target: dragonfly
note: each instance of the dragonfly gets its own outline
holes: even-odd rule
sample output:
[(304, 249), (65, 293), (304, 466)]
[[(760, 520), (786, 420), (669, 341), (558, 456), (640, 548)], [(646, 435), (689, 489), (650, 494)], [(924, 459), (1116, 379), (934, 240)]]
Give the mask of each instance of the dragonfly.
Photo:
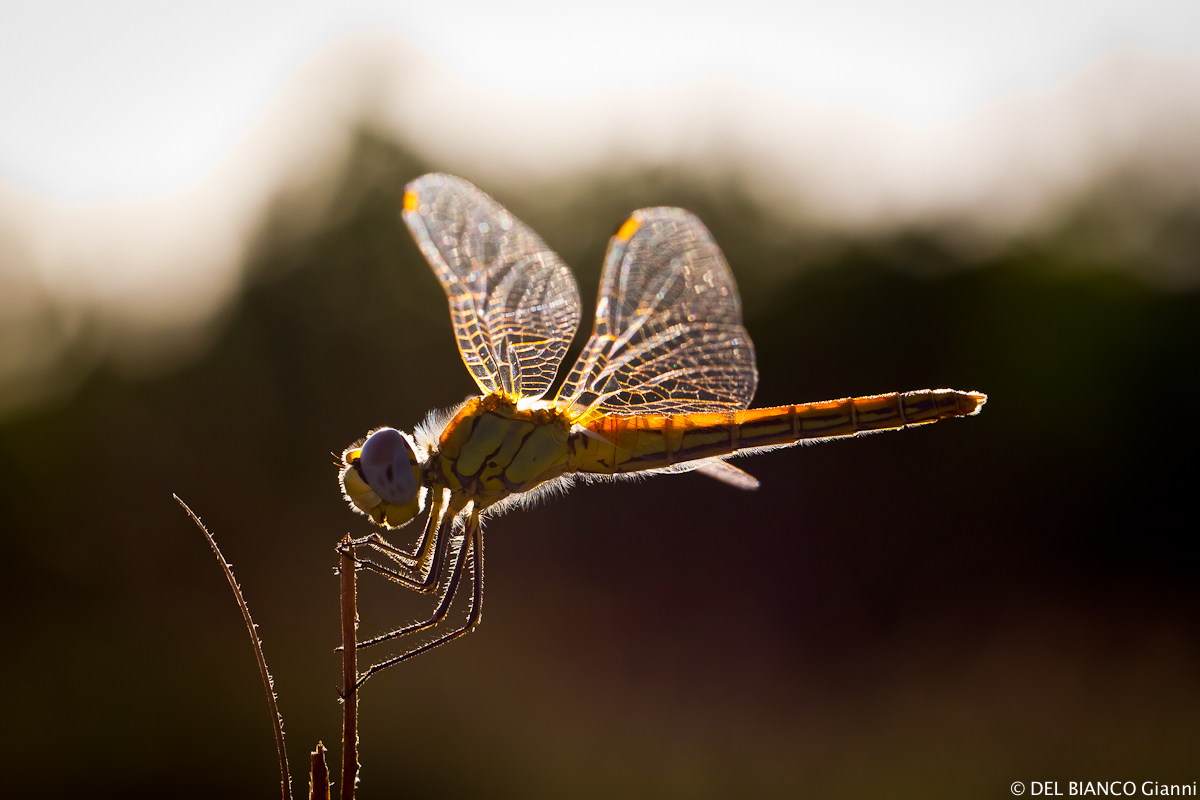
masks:
[[(603, 264), (593, 332), (555, 395), (547, 397), (580, 322), (580, 293), (569, 268), (533, 230), (468, 180), (445, 174), (427, 174), (406, 185), (402, 217), (446, 293), (459, 352), (481, 393), (448, 410), (432, 413), (409, 434), (390, 427), (378, 428), (343, 452), (339, 483), (351, 507), (385, 529), (401, 528), (423, 515), (424, 529), (410, 548), (397, 547), (378, 532), (344, 543), (342, 553), (367, 548), (358, 565), (413, 590), (438, 597), (430, 617), (358, 643), (361, 648), (438, 628), (438, 635), (365, 669), (355, 688), (376, 673), (473, 631), (481, 619), (483, 584), (483, 520), (582, 482), (693, 470), (742, 489), (756, 489), (760, 482), (725, 459), (804, 443), (922, 425), (946, 418), (979, 414), (987, 398), (979, 392), (944, 389), (893, 393), (750, 410), (758, 378), (753, 344), (742, 322), (741, 302), (733, 274), (713, 236), (694, 214), (678, 207), (645, 208), (628, 215), (610, 239)], [(443, 625), (468, 571), (471, 588), (466, 621), (447, 631)]]

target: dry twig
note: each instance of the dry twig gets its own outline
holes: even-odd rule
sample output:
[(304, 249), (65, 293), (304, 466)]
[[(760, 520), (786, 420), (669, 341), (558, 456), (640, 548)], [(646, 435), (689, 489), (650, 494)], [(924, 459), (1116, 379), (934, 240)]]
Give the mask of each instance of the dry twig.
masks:
[(201, 520), (177, 495), (172, 495), (183, 508), (203, 533), (223, 570), (241, 611), (245, 624), (250, 636), (267, 696), (279, 758), (281, 774), (281, 788), (283, 800), (292, 800), (290, 774), (287, 758), (282, 718), (279, 712), (273, 681), (267, 666), (260, 639), (257, 634), (257, 627), (253, 621), (247, 604), (232, 571), (232, 567), (225, 559), (213, 537)]

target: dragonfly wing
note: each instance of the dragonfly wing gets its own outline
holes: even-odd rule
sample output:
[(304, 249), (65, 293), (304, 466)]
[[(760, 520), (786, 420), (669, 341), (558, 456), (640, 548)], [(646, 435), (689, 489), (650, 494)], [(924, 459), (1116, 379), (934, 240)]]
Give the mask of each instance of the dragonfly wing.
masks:
[(442, 174), (428, 174), (408, 184), (404, 199), (403, 218), (447, 294), (456, 338), (464, 362), (483, 393), (502, 392), (514, 397), (539, 398), (548, 390), (578, 326), (580, 314), (579, 290), (569, 269), (536, 233), (480, 189), (464, 179)]
[(629, 217), (610, 241), (601, 280), (594, 331), (556, 398), (581, 417), (593, 412), (612, 413), (623, 415), (735, 411), (747, 408), (758, 383), (753, 346), (742, 324), (740, 299), (729, 265), (709, 232), (696, 216), (683, 209), (662, 207), (639, 210)]
[(695, 471), (742, 490), (754, 490), (760, 487), (760, 481), (745, 471), (724, 461), (717, 459), (702, 461)]

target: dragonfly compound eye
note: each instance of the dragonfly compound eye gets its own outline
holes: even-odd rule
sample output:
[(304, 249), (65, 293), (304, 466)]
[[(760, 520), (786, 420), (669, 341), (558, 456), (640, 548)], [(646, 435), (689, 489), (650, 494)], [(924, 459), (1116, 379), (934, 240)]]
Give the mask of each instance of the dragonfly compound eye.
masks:
[(406, 439), (396, 429), (384, 428), (372, 434), (362, 447), (359, 464), (363, 477), (375, 493), (390, 504), (404, 506), (416, 499), (419, 491), (419, 472), (415, 456)]

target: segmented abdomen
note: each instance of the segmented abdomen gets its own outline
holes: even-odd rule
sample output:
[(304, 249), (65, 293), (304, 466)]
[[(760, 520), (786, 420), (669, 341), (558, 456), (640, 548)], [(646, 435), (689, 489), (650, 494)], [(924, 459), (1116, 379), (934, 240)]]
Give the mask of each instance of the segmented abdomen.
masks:
[(948, 417), (976, 414), (987, 399), (983, 394), (950, 390), (922, 390), (727, 413), (631, 416), (607, 416), (587, 426), (593, 435), (577, 434), (572, 437), (574, 448), (569, 469), (583, 473), (606, 474), (626, 473), (668, 467), (686, 461), (733, 454), (743, 450), (794, 444), (807, 439), (824, 439), (930, 423)]

